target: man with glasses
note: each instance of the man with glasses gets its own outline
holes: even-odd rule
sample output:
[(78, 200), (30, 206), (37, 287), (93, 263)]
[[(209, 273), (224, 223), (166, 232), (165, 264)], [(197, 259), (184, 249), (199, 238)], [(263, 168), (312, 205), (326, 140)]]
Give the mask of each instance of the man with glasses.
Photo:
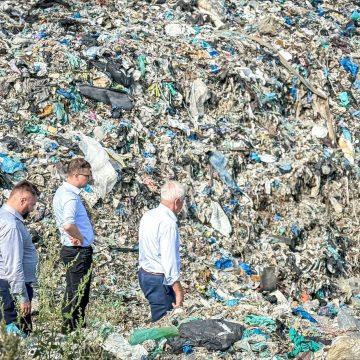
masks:
[(85, 187), (89, 182), (91, 178), (91, 167), (89, 163), (82, 158), (77, 158), (70, 161), (67, 171), (67, 179), (56, 191), (53, 201), (53, 207), (60, 234), (62, 246), (61, 251), (61, 258), (67, 269), (66, 274), (66, 286), (62, 308), (63, 318), (62, 332), (65, 334), (72, 332), (78, 327), (85, 327), (85, 309), (89, 301), (93, 249), (91, 245), (94, 240), (94, 232), (88, 214), (80, 197), (81, 189)]
[[(38, 254), (33, 244), (31, 235), (24, 224), (24, 220), (34, 208), (40, 194), (37, 188), (31, 183), (25, 180), (15, 185), (11, 192), (9, 199), (0, 209), (0, 320), (5, 320), (6, 325), (15, 324), (19, 329), (27, 334), (32, 330), (31, 311), (31, 305), (33, 294), (32, 284), (36, 282), (36, 270), (38, 262)], [(18, 303), (19, 313), (17, 313), (17, 301)]]
[(161, 189), (161, 195), (160, 206), (145, 213), (141, 219), (139, 231), (139, 267), (138, 277), (141, 289), (149, 302), (151, 310), (152, 320), (154, 322), (162, 318), (169, 311), (175, 308), (182, 306), (184, 296), (182, 286), (180, 282), (180, 252), (179, 254), (180, 243), (177, 222), (177, 215), (181, 211), (185, 201), (186, 189), (183, 185), (176, 181), (167, 181)]

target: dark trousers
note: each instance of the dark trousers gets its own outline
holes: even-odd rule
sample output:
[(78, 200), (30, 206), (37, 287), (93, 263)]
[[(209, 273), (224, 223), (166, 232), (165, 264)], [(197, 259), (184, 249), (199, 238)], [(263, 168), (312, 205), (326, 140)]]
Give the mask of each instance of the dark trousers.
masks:
[[(31, 332), (32, 328), (31, 314), (24, 316), (17, 313), (16, 304), (12, 294), (10, 292), (10, 286), (7, 280), (0, 279), (0, 320), (5, 320), (6, 325), (11, 323), (15, 323), (20, 330), (27, 334)], [(31, 286), (27, 284), (26, 287), (29, 299), (31, 301), (33, 297), (33, 290)]]
[(85, 309), (89, 301), (90, 287), (92, 271), (92, 259), (93, 249), (90, 247), (83, 247), (75, 246), (73, 247), (63, 246), (61, 250), (61, 259), (67, 268), (66, 275), (66, 286), (62, 308), (63, 322), (62, 333), (68, 333), (74, 330), (79, 326), (85, 327)]
[(150, 304), (152, 319), (153, 322), (157, 321), (166, 315), (167, 312), (173, 309), (172, 303), (175, 303), (175, 295), (174, 291), (171, 286), (165, 285), (163, 283), (164, 279), (164, 275), (158, 275), (152, 274), (140, 269), (138, 273), (138, 276), (140, 287), (149, 303)]

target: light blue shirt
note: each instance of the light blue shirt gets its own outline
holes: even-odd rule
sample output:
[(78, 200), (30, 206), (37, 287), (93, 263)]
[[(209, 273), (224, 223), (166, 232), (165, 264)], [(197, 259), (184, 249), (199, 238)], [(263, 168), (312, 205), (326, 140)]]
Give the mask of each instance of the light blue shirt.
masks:
[(25, 284), (36, 282), (36, 272), (38, 261), (38, 254), (32, 242), (32, 238), (29, 232), (24, 225), (22, 215), (9, 205), (5, 204), (0, 210), (0, 279), (8, 281), (11, 293), (22, 296), (22, 303), (28, 302), (29, 300)]
[(171, 285), (175, 282), (180, 280), (180, 242), (176, 215), (164, 205), (160, 204), (158, 207), (147, 212), (143, 216), (140, 222), (139, 233), (139, 266), (145, 270), (145, 271), (164, 274), (164, 285)]
[(71, 224), (75, 224), (78, 228), (83, 237), (83, 242), (82, 246), (86, 247), (91, 245), (94, 239), (94, 232), (88, 215), (79, 195), (82, 190), (66, 182), (57, 189), (53, 201), (53, 207), (57, 224), (61, 235), (61, 243), (66, 246), (73, 246), (73, 245), (67, 234), (64, 230), (64, 225)]

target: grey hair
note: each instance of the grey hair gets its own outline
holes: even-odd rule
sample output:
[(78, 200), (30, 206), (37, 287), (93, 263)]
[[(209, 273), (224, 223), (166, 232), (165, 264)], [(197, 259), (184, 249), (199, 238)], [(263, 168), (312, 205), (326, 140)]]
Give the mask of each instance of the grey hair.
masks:
[(161, 200), (172, 202), (176, 200), (177, 199), (181, 199), (185, 198), (186, 192), (186, 187), (177, 181), (169, 180), (162, 186), (161, 191)]

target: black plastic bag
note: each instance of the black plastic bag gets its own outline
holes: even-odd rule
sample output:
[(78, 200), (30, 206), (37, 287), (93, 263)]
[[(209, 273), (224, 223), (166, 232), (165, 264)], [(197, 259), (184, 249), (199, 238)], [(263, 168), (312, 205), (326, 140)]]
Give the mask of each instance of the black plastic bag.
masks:
[(182, 352), (182, 349), (185, 344), (194, 346), (195, 347), (204, 347), (209, 350), (220, 351), (226, 351), (232, 344), (241, 339), (244, 328), (243, 326), (237, 323), (230, 322), (223, 320), (208, 319), (206, 320), (196, 320), (186, 323), (181, 324), (179, 327), (180, 336), (170, 340), (168, 342), (174, 353), (178, 353)]

